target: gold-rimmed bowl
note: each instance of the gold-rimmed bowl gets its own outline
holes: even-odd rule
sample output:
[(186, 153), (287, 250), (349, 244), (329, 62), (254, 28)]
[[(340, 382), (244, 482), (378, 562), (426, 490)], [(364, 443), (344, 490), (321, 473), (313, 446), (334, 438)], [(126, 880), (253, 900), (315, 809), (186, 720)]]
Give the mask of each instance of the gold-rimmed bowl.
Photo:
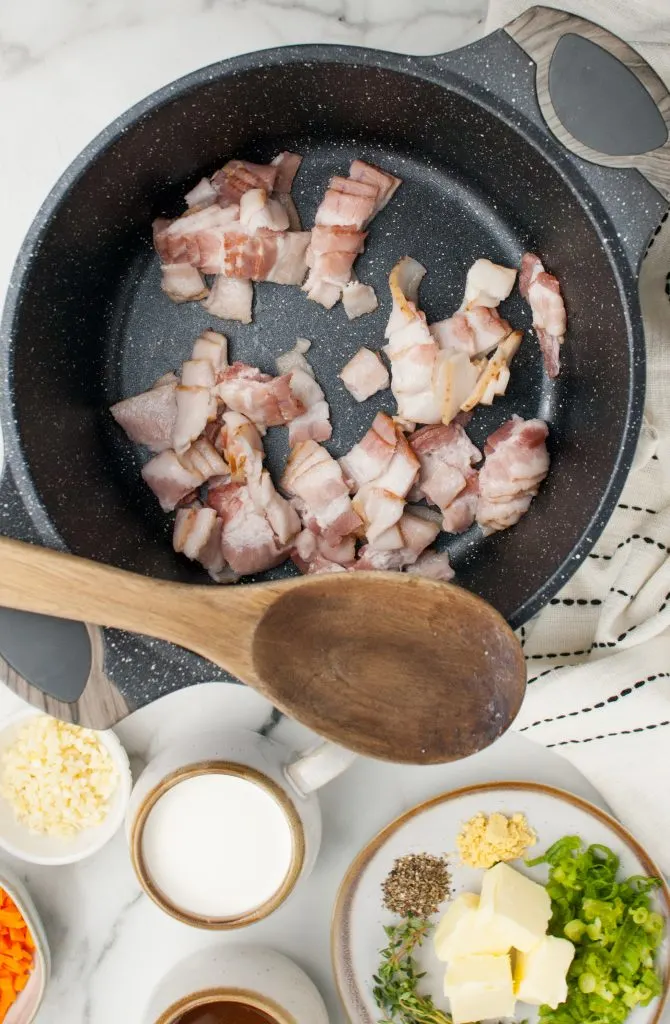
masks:
[[(148, 764), (134, 786), (126, 817), (126, 831), (132, 863), (140, 884), (149, 897), (166, 913), (187, 925), (210, 930), (231, 930), (248, 926), (269, 916), (289, 898), (299, 881), (311, 871), (319, 849), (321, 836), (321, 817), (317, 798), (299, 792), (291, 781), (287, 769), (291, 753), (275, 742), (247, 730), (235, 730), (205, 737), (199, 736), (184, 740), (160, 754)], [(284, 816), (291, 838), (291, 859), (283, 878), (270, 896), (242, 911), (223, 914), (213, 906), (211, 914), (180, 904), (165, 892), (153, 875), (145, 851), (145, 835), (150, 818), (162, 799), (176, 787), (197, 777), (228, 775), (256, 785), (273, 800)], [(197, 874), (198, 864), (192, 863), (183, 868)], [(225, 814), (225, 807), (212, 807), (212, 814)]]

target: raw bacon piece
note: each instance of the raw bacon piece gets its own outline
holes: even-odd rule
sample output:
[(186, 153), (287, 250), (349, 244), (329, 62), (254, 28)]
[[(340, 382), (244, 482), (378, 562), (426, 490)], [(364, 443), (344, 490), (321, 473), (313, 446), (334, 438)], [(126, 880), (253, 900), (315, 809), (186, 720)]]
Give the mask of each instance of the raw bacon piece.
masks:
[(379, 391), (389, 387), (389, 375), (378, 353), (372, 351), (366, 347), (362, 347), (343, 368), (339, 375), (345, 386), (357, 402), (364, 401)]
[(152, 452), (161, 452), (171, 447), (173, 430), (177, 416), (177, 406), (175, 398), (176, 378), (172, 382), (156, 386), (141, 394), (122, 400), (111, 407), (111, 414), (133, 442), (147, 446)]
[(497, 310), (483, 306), (475, 306), (463, 312), (458, 312), (451, 317), (433, 324), (428, 329), (443, 351), (466, 353), (470, 358), (489, 353), (512, 333), (511, 325), (499, 316)]
[(186, 194), (185, 200), (189, 208), (196, 207), (202, 208), (216, 203), (218, 194), (208, 178), (203, 177), (197, 185)]
[(372, 312), (378, 308), (378, 300), (373, 287), (369, 285), (365, 285), (358, 281), (351, 280), (344, 288), (342, 295), (342, 302), (348, 319), (352, 320), (368, 313)]
[(531, 253), (525, 253), (522, 258), (519, 279), (519, 289), (523, 298), (529, 303), (533, 316), (533, 325), (536, 331), (543, 356), (546, 372), (550, 378), (555, 378), (560, 373), (560, 346), (564, 343), (567, 324), (565, 307), (557, 278), (546, 272), (539, 258)]
[(314, 373), (312, 368), (305, 355), (311, 347), (311, 343), (308, 339), (298, 337), (294, 348), (278, 356), (275, 361), (277, 369), (280, 374), (292, 373), (294, 369), (299, 369), (314, 377)]
[(510, 378), (510, 372), (509, 365), (517, 352), (523, 338), (523, 333), (519, 331), (511, 334), (499, 344), (493, 355), (488, 361), (472, 393), (461, 406), (461, 411), (470, 412), (477, 404), (492, 405), (495, 397), (504, 395)]
[(242, 413), (260, 428), (285, 424), (305, 413), (305, 406), (292, 393), (290, 383), (292, 376), (288, 374), (274, 378), (242, 363), (236, 362), (222, 373), (216, 390), (219, 396), (229, 408)]
[(217, 448), (222, 451), (230, 470), (232, 482), (243, 483), (260, 479), (265, 453), (261, 437), (255, 425), (243, 414), (229, 410), (223, 414)]
[(221, 546), (224, 558), (236, 573), (243, 575), (264, 571), (281, 563), (288, 557), (288, 549), (279, 544), (272, 528), (264, 514), (256, 508), (248, 485), (230, 482), (208, 489), (207, 505), (214, 509), (222, 521)]
[(146, 463), (141, 472), (145, 481), (157, 497), (164, 511), (172, 511), (185, 497), (212, 477), (227, 474), (226, 464), (213, 446), (205, 438), (201, 438), (180, 457), (172, 450), (165, 450)]
[(252, 234), (263, 230), (274, 231), (285, 231), (289, 229), (289, 220), (287, 212), (278, 200), (269, 198), (268, 193), (263, 189), (253, 189), (246, 192), (240, 200), (240, 223), (245, 230)]
[(450, 564), (448, 552), (446, 550), (441, 552), (429, 550), (421, 554), (415, 563), (407, 568), (407, 573), (423, 576), (427, 578), (448, 582), (454, 578), (455, 574), (453, 569)]
[(182, 365), (181, 376), (181, 385), (185, 387), (197, 387), (212, 388), (216, 380), (216, 374), (213, 363), (210, 359), (205, 358), (203, 359), (193, 359), (185, 361)]
[(302, 574), (312, 574), (328, 572), (341, 572), (352, 566), (355, 561), (355, 541), (353, 536), (345, 537), (339, 544), (332, 546), (328, 544), (320, 533), (316, 533), (309, 529), (303, 529), (294, 542), (294, 546), (291, 552), (292, 559)]
[(310, 239), (310, 232), (270, 232), (266, 234), (250, 235), (241, 231), (235, 232), (230, 231), (224, 233), (221, 239), (220, 255), (218, 265), (209, 268), (211, 272), (220, 272), (230, 277), (294, 285), (301, 285), (307, 272), (306, 254)]
[(467, 272), (464, 297), (461, 308), (467, 310), (476, 306), (492, 308), (496, 307), (511, 294), (517, 275), (517, 271), (494, 263), (487, 259), (477, 259)]
[(452, 501), (448, 507), (443, 511), (442, 526), (444, 532), (458, 534), (470, 528), (475, 519), (479, 498), (479, 473), (472, 473), (466, 480), (466, 486)]
[(476, 482), (477, 473), (472, 466), (481, 460), (481, 453), (472, 443), (460, 424), (452, 423), (447, 426), (427, 426), (411, 435), (409, 441), (420, 462), (420, 473), (416, 497), (424, 497), (432, 504), (437, 506), (443, 514), (443, 528), (449, 532), (461, 532), (469, 527), (474, 520), (476, 500), (453, 507), (459, 496), (465, 492), (472, 479)]
[(161, 269), (161, 289), (169, 298), (178, 303), (187, 302), (203, 299), (208, 295), (208, 288), (199, 270), (185, 263), (177, 263), (173, 264), (162, 264)]
[(332, 432), (332, 426), (330, 422), (330, 410), (323, 391), (311, 374), (302, 369), (294, 369), (291, 374), (290, 383), (292, 395), (305, 407), (305, 412), (291, 421), (289, 425), (289, 446), (293, 447), (300, 442), (312, 439), (318, 442), (330, 439)]
[(282, 489), (289, 495), (298, 498), (302, 509), (304, 522), (310, 529), (312, 520), (328, 544), (336, 545), (344, 538), (361, 528), (361, 520), (353, 509), (348, 489), (338, 464), (323, 447), (313, 440), (298, 443), (291, 451), (281, 482)]
[(191, 560), (199, 560), (201, 553), (208, 545), (217, 523), (217, 513), (211, 508), (204, 508), (199, 505), (188, 508), (177, 509), (173, 533), (173, 548), (178, 553), (182, 553)]
[(360, 441), (345, 455), (339, 461), (349, 488), (353, 491), (381, 476), (390, 463), (395, 451), (397, 441), (396, 428), (392, 419), (384, 413), (378, 413), (375, 418), (371, 427)]
[(288, 152), (281, 153), (271, 161), (271, 165), (277, 169), (273, 188), (276, 194), (287, 194), (291, 192), (294, 181), (303, 159), (301, 155)]
[(215, 374), (217, 374), (228, 366), (227, 357), (227, 339), (224, 335), (214, 331), (206, 330), (196, 339), (193, 347), (192, 360), (208, 359), (212, 364)]
[(201, 303), (209, 313), (222, 319), (233, 320), (247, 324), (252, 322), (253, 286), (250, 280), (228, 277), (218, 273), (208, 297)]
[[(349, 178), (334, 176), (318, 209), (307, 259), (310, 273), (303, 287), (310, 299), (330, 308), (336, 303), (352, 280), (352, 269), (357, 253), (361, 251), (365, 237), (363, 228), (388, 201), (400, 183), (401, 180), (359, 160), (352, 162)], [(347, 293), (347, 310), (350, 317), (360, 315), (367, 309), (376, 308), (369, 290), (356, 289)]]
[(216, 417), (217, 405), (211, 386), (188, 385), (180, 384), (175, 388), (175, 396), (177, 408), (177, 413), (172, 436), (172, 445), (177, 454), (183, 454), (190, 446), (203, 432), (207, 423)]
[(377, 195), (372, 216), (373, 217), (385, 207), (402, 183), (402, 179), (383, 171), (378, 167), (357, 159), (351, 163), (349, 174), (351, 179), (373, 185), (377, 188)]
[(549, 428), (543, 420), (535, 419), (526, 421), (515, 415), (488, 438), (485, 447), (486, 461), (479, 475), (479, 498), (477, 506), (476, 519), (485, 535), (513, 526), (527, 510), (549, 468), (549, 457), (545, 443)]
[(238, 222), (239, 207), (235, 206), (223, 211), (217, 204), (203, 209), (195, 209), (172, 221), (160, 218), (154, 221), (153, 228), (154, 246), (164, 264), (187, 263), (208, 273), (217, 273), (219, 267), (222, 238), (226, 230)]
[(398, 570), (413, 564), (421, 554), (435, 539), (439, 531), (439, 525), (423, 518), (405, 512), (394, 526), (375, 540), (361, 548), (355, 568), (362, 570)]
[(420, 466), (418, 459), (412, 450), (403, 432), (398, 426), (394, 425), (396, 437), (395, 449), (390, 461), (381, 475), (360, 487), (353, 501), (353, 507), (363, 522), (365, 535), (371, 544), (398, 522), (403, 514), (406, 498), (417, 476)]
[(249, 190), (261, 188), (271, 192), (274, 188), (278, 173), (277, 167), (270, 165), (262, 165), (240, 160), (230, 160), (211, 178), (211, 185), (216, 190), (219, 204), (223, 207), (240, 202), (241, 197)]

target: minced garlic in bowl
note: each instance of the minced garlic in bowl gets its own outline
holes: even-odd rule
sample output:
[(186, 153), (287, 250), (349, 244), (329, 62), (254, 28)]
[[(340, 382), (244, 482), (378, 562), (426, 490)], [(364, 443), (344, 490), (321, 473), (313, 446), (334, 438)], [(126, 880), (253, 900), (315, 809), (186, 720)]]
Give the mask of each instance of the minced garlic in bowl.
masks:
[(15, 739), (2, 755), (0, 771), (0, 795), (7, 801), (17, 818), (31, 833), (67, 837), (103, 823), (109, 813), (111, 800), (119, 783), (119, 773), (109, 752), (95, 731), (61, 722), (47, 715), (33, 715), (20, 729)]

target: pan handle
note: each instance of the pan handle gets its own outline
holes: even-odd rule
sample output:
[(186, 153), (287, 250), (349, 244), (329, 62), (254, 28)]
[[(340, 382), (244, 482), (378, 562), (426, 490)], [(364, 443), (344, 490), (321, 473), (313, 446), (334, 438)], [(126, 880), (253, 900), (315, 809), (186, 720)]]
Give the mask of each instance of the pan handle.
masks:
[[(0, 608), (0, 680), (22, 699), (61, 720), (97, 729), (108, 729), (124, 718), (133, 710), (104, 670), (104, 642), (101, 628), (28, 613)], [(0, 479), (0, 533), (10, 534), (17, 539), (40, 543), (8, 469)]]
[(503, 29), (535, 63), (537, 95), (540, 108), (550, 131), (575, 155), (594, 163), (611, 167), (637, 169), (666, 200), (670, 200), (670, 92), (662, 80), (637, 51), (603, 27), (570, 13), (539, 6), (527, 10)]

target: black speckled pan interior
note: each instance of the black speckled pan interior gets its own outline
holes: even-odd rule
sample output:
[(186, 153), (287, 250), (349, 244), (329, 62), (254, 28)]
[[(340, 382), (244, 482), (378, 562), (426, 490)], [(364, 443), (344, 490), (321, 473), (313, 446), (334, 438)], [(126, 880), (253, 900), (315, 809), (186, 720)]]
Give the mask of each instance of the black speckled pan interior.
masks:
[[(500, 32), (482, 45), (439, 59), (411, 59), (366, 51), (320, 47), (285, 49), (224, 62), (163, 90), (120, 119), (79, 158), (45, 203), (22, 252), (5, 316), (3, 355), (7, 369), (2, 405), (11, 472), (42, 542), (164, 579), (203, 580), (203, 574), (171, 550), (171, 518), (165, 516), (138, 474), (144, 456), (127, 439), (107, 412), (111, 403), (148, 387), (160, 374), (181, 364), (199, 331), (209, 326), (229, 336), (231, 356), (273, 372), (275, 358), (303, 336), (313, 340), (309, 358), (332, 408), (332, 454), (341, 455), (362, 436), (378, 409), (395, 409), (390, 391), (357, 405), (338, 381), (338, 371), (362, 344), (380, 348), (390, 308), (387, 275), (398, 258), (410, 254), (428, 267), (420, 302), (430, 321), (450, 315), (460, 303), (467, 267), (482, 255), (513, 267), (530, 247), (562, 283), (570, 320), (561, 376), (552, 383), (545, 377), (536, 338), (528, 332), (515, 362), (507, 395), (477, 412), (468, 430), (477, 445), (513, 412), (549, 421), (551, 474), (527, 516), (511, 530), (484, 540), (476, 527), (460, 537), (445, 536), (460, 583), (485, 597), (517, 627), (539, 609), (587, 556), (620, 493), (634, 448), (643, 402), (644, 356), (636, 294), (639, 237), (627, 250), (619, 230), (626, 202), (646, 209), (645, 237), (659, 212), (648, 186), (636, 172), (595, 169), (567, 153), (544, 127), (535, 102), (531, 62), (509, 38)], [(308, 301), (298, 288), (257, 284), (253, 325), (216, 321), (198, 304), (176, 306), (159, 289), (159, 264), (151, 244), (151, 218), (181, 212), (185, 191), (232, 156), (266, 161), (284, 148), (305, 154), (293, 193), (305, 225), (310, 225), (330, 175), (345, 172), (354, 156), (371, 161), (400, 176), (405, 184), (374, 222), (356, 272), (380, 297), (379, 311), (349, 323), (341, 306), (329, 312)], [(287, 454), (286, 430), (274, 429), (268, 436), (269, 463), (276, 475)], [(529, 328), (529, 312), (516, 293), (500, 310), (515, 326)], [(290, 562), (271, 575), (293, 572)]]

